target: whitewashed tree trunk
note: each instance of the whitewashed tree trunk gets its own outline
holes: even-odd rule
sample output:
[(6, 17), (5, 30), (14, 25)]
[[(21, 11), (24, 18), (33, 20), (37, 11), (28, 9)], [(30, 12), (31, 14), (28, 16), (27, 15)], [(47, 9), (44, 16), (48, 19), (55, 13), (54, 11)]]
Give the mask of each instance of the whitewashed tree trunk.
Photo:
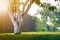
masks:
[[(18, 3), (18, 0), (14, 0), (12, 2), (16, 1), (16, 4), (15, 5), (16, 5), (16, 11), (15, 11), (17, 15), (17, 20), (15, 20), (15, 16), (14, 16), (14, 13), (11, 13), (13, 11), (8, 8), (8, 10), (10, 10), (10, 11), (8, 11), (8, 14), (12, 22), (12, 23), (14, 27), (14, 34), (21, 33), (19, 32), (19, 27), (21, 25), (22, 22), (22, 26), (24, 24), (24, 19), (25, 19), (25, 17), (27, 15), (28, 12), (31, 7), (31, 6), (34, 3), (34, 1), (30, 0), (30, 3), (28, 4), (28, 2), (29, 0), (26, 0), (26, 2), (24, 3), (22, 11), (19, 9), (19, 3)], [(21, 15), (23, 15), (22, 17)], [(10, 1), (9, 2), (10, 2)], [(10, 3), (11, 4), (11, 3)], [(12, 7), (12, 6), (11, 7)], [(26, 8), (27, 7), (27, 8)], [(14, 8), (13, 8), (14, 9)], [(16, 11), (17, 11), (17, 12)], [(19, 12), (20, 11), (20, 12)], [(21, 14), (21, 15), (20, 14)]]
[(50, 28), (52, 27), (53, 29), (54, 25), (51, 20), (50, 16), (47, 16), (46, 25), (46, 26), (49, 32), (50, 31), (54, 31)]
[(19, 24), (20, 26), (23, 20), (23, 18), (21, 17), (19, 12), (16, 13), (18, 14), (17, 17), (18, 15), (17, 22), (14, 18), (14, 14), (13, 16), (11, 12), (8, 12), (8, 14), (11, 20), (14, 27), (14, 34), (16, 34), (20, 33), (19, 28)]

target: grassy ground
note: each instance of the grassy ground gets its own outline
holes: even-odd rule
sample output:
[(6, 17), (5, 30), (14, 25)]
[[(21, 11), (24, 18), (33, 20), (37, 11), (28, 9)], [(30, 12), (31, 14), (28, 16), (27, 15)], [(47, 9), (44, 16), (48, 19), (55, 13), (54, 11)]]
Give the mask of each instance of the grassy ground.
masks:
[(0, 36), (0, 40), (60, 40), (60, 32), (22, 32), (21, 34), (15, 35), (12, 33), (1, 33)]

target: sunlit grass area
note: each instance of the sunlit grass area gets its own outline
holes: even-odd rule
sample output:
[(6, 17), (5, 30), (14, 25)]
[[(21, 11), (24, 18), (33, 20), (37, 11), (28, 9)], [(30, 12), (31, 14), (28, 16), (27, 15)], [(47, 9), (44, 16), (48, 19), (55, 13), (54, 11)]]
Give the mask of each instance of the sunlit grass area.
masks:
[[(51, 34), (55, 35), (56, 34), (60, 34), (60, 32), (21, 32), (21, 35), (28, 35), (26, 34), (31, 35), (46, 35)], [(14, 33), (0, 33), (0, 35), (14, 35)]]
[(13, 34), (15, 33), (1, 33), (0, 36), (0, 40), (60, 40), (60, 32), (21, 32), (21, 34), (15, 35)]

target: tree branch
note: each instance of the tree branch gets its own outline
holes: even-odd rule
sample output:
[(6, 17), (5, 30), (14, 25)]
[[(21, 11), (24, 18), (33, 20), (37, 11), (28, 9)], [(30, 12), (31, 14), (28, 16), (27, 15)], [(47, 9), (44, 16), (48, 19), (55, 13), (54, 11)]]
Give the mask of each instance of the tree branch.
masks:
[(26, 0), (26, 1), (23, 6), (22, 13), (23, 15), (26, 5), (27, 5), (29, 0)]
[(30, 5), (29, 3), (26, 10), (23, 14), (23, 17), (25, 17), (31, 7), (31, 5), (35, 2), (31, 0), (30, 3)]

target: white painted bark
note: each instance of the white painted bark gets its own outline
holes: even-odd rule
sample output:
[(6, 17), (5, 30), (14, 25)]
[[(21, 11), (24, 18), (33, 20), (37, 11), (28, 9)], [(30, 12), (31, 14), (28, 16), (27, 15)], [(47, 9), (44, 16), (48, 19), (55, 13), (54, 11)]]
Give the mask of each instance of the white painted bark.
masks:
[(51, 26), (53, 27), (54, 25), (52, 22), (50, 17), (48, 15), (47, 18), (47, 22), (46, 23)]
[[(23, 7), (22, 13), (23, 17), (21, 15), (19, 11), (19, 7), (17, 4), (17, 10), (18, 12), (15, 13), (18, 14), (17, 17), (17, 22), (14, 18), (14, 14), (13, 16), (14, 13), (10, 13), (12, 12), (10, 11), (7, 12), (11, 20), (14, 27), (14, 34), (20, 33), (19, 32), (19, 27), (23, 21), (23, 20), (28, 12), (30, 8), (33, 3), (33, 1), (31, 0), (30, 3), (31, 4), (28, 4), (26, 11), (24, 11), (27, 4), (29, 0), (26, 0), (26, 1)], [(16, 0), (16, 5), (17, 3), (18, 5), (18, 1)], [(23, 14), (24, 12), (24, 16)], [(9, 10), (9, 9), (8, 8), (8, 10)]]
[[(19, 30), (19, 25), (22, 23), (23, 19), (20, 15), (20, 13), (18, 12), (16, 12), (18, 15), (17, 14), (18, 18), (17, 20), (19, 21), (15, 21), (14, 18), (14, 14), (13, 16), (11, 12), (8, 12), (8, 14), (12, 22), (14, 29), (14, 34), (20, 33)], [(19, 23), (19, 24), (18, 25), (18, 23)]]

